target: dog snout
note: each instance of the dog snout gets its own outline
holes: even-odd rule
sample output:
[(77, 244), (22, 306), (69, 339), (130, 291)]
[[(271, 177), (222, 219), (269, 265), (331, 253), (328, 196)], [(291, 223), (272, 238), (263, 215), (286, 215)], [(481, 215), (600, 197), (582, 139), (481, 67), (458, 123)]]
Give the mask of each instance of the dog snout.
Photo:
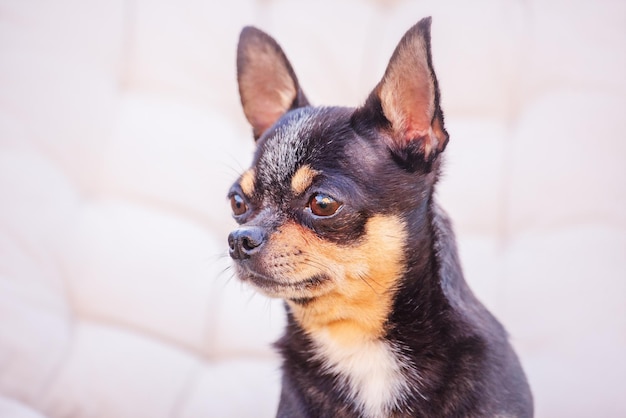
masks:
[(236, 260), (241, 260), (249, 258), (255, 253), (260, 250), (266, 239), (265, 231), (259, 227), (245, 227), (243, 228), (239, 228), (232, 232), (230, 234), (228, 238), (229, 252), (231, 257)]

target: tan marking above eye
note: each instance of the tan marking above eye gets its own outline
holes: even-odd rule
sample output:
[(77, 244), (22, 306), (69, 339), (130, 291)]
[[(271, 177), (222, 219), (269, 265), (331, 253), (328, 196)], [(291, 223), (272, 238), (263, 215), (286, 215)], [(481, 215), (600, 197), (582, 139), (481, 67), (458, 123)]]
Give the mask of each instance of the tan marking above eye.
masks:
[(313, 169), (308, 165), (303, 165), (298, 169), (294, 175), (291, 180), (291, 189), (295, 195), (299, 195), (305, 192), (311, 185), (315, 177), (321, 173)]
[(255, 169), (250, 169), (243, 173), (239, 181), (239, 186), (240, 184), (241, 189), (246, 196), (250, 196), (254, 193)]

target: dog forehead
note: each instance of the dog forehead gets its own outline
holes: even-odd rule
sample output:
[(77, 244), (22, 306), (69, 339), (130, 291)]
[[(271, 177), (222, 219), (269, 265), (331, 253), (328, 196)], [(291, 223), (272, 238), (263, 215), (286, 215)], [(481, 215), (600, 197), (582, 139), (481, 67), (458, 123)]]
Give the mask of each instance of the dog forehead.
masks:
[(260, 140), (256, 163), (257, 173), (257, 179), (262, 185), (285, 186), (290, 184), (291, 180), (302, 166), (310, 166), (317, 169), (319, 164), (331, 166), (340, 158), (345, 139), (349, 137), (349, 118), (343, 109), (306, 107), (294, 110), (287, 114)]
[(314, 115), (308, 112), (296, 111), (286, 116), (267, 136), (260, 145), (259, 159), (257, 163), (258, 177), (263, 184), (283, 183), (294, 174), (297, 168), (306, 159), (314, 128), (313, 123)]

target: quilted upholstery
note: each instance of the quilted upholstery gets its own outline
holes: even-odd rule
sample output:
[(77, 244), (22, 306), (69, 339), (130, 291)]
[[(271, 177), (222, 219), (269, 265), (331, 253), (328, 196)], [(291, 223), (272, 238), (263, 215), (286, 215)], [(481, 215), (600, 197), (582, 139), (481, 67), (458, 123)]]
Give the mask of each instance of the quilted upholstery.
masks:
[(438, 196), (455, 221), (466, 276), (474, 290), (507, 327), (532, 383), (538, 417), (626, 416), (623, 377), (626, 373), (626, 86), (626, 3), (614, 1), (505, 0), (453, 1), (319, 1), (235, 0), (227, 2), (192, 0), (0, 1), (0, 417), (134, 417), (273, 417), (280, 383), (279, 361), (269, 346), (284, 325), (282, 305), (256, 295), (233, 279), (225, 252), (225, 237), (233, 225), (224, 195), (231, 181), (248, 165), (254, 144), (239, 106), (233, 61), (240, 27), (252, 23), (275, 35), (288, 54), (309, 97), (317, 104), (358, 105), (378, 80), (400, 35), (422, 16), (433, 15), (433, 48), (451, 140)]

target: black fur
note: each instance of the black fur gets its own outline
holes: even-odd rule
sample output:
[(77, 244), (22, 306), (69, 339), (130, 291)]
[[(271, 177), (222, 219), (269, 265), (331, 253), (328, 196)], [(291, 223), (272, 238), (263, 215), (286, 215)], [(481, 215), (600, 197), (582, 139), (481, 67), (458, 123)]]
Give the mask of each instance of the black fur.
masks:
[[(385, 137), (390, 135), (390, 123), (385, 117), (375, 90), (361, 109), (305, 106), (289, 111), (275, 125), (260, 136), (253, 163), (256, 172), (253, 195), (245, 196), (250, 210), (237, 220), (241, 223), (261, 228), (270, 235), (289, 219), (313, 231), (320, 237), (339, 246), (354, 245), (364, 238), (366, 222), (374, 215), (396, 216), (404, 221), (408, 234), (404, 246), (405, 264), (390, 314), (385, 323), (382, 339), (398, 349), (403, 360), (402, 372), (410, 390), (389, 413), (389, 417), (531, 417), (533, 413), (532, 396), (519, 362), (509, 343), (505, 330), (474, 296), (464, 281), (450, 221), (432, 198), (441, 163), (438, 152), (425, 157), (416, 140), (401, 148), (390, 146)], [(278, 417), (361, 417), (350, 395), (340, 383), (342, 378), (325, 369), (322, 360), (314, 356), (315, 348), (310, 336), (303, 330), (287, 306), (287, 325), (284, 336), (275, 344), (284, 359), (282, 389)], [(313, 192), (324, 192), (345, 203), (341, 212), (330, 218), (314, 218), (302, 211)], [(295, 195), (290, 186), (290, 178), (305, 164), (322, 173), (303, 196)], [(443, 126), (443, 114), (439, 106), (439, 92), (433, 72), (435, 87), (435, 118), (439, 118)], [(312, 300), (308, 298), (293, 299), (297, 305), (306, 307)], [(428, 62), (432, 72), (432, 59), (428, 47)], [(236, 185), (233, 193), (241, 193)]]

